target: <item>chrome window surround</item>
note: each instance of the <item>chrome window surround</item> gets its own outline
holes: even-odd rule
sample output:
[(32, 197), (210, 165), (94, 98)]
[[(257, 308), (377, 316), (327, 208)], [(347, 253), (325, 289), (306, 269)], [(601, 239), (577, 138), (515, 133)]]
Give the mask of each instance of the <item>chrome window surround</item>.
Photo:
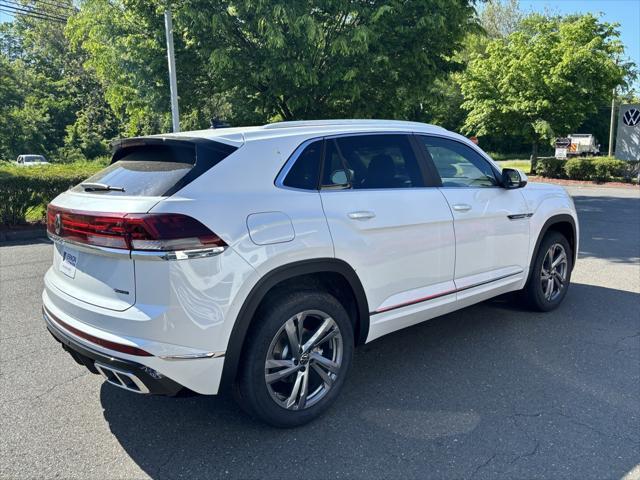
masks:
[(136, 260), (179, 260), (211, 257), (223, 253), (227, 247), (223, 246), (208, 247), (188, 250), (166, 251), (156, 251), (126, 250), (93, 245), (89, 245), (62, 238), (54, 234), (47, 232), (48, 237), (55, 243), (63, 245), (68, 245), (80, 251), (84, 251), (89, 253), (113, 257), (128, 258)]
[[(459, 143), (471, 149), (480, 155), (489, 165), (496, 174), (500, 175), (500, 169), (495, 163), (487, 154), (474, 144), (470, 145), (457, 139), (445, 134), (428, 132), (412, 131), (388, 131), (362, 131), (319, 136), (307, 139), (296, 148), (290, 156), (278, 174), (274, 182), (276, 187), (284, 189), (302, 192), (319, 192), (318, 188), (310, 190), (287, 186), (283, 184), (284, 180), (304, 149), (312, 143), (318, 140), (324, 140), (349, 136), (378, 135), (391, 135), (395, 134), (402, 135), (428, 136), (442, 138)], [(502, 188), (500, 185), (496, 185), (489, 187), (469, 187), (472, 188)], [(345, 188), (340, 188), (335, 191), (349, 191), (355, 189)], [(414, 188), (434, 188), (436, 187), (411, 187)], [(436, 188), (459, 188), (461, 187), (441, 187)], [(388, 189), (368, 189), (371, 190), (390, 190)]]

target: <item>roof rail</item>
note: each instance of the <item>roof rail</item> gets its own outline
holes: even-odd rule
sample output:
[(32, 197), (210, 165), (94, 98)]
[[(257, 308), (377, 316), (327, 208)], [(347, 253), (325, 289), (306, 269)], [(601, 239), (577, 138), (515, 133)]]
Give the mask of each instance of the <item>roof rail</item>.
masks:
[(301, 127), (324, 126), (336, 126), (345, 125), (356, 126), (360, 125), (365, 126), (388, 126), (392, 125), (401, 126), (418, 126), (422, 127), (427, 126), (436, 127), (436, 126), (418, 122), (395, 120), (365, 119), (328, 119), (326, 120), (285, 121), (266, 124), (261, 127), (264, 129), (271, 129), (290, 128)]

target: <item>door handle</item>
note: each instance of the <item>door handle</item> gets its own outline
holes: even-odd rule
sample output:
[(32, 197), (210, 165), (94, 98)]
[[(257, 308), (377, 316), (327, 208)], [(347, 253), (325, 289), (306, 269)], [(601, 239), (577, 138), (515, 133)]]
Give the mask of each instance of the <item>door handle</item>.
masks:
[(467, 204), (455, 204), (452, 206), (453, 210), (460, 212), (464, 212), (468, 211), (472, 209), (471, 205)]
[(371, 211), (354, 211), (356, 212), (352, 212), (348, 213), (348, 217), (355, 220), (367, 220), (375, 217), (376, 216), (375, 212)]

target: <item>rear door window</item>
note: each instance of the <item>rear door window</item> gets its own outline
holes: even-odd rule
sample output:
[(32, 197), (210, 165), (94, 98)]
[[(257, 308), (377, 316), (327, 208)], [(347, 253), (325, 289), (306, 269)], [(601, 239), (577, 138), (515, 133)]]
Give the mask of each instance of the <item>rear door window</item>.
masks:
[(422, 173), (410, 142), (408, 136), (403, 134), (382, 134), (378, 135), (359, 135), (340, 137), (328, 141), (326, 151), (323, 185), (336, 185), (349, 182), (354, 189), (392, 189), (421, 187), (425, 186), (424, 179)]
[(228, 156), (236, 148), (214, 142), (210, 142), (202, 146), (187, 141), (182, 144), (164, 145), (139, 145), (121, 149), (114, 154), (112, 164), (73, 188), (73, 190), (104, 195), (152, 196), (165, 196), (170, 195)]

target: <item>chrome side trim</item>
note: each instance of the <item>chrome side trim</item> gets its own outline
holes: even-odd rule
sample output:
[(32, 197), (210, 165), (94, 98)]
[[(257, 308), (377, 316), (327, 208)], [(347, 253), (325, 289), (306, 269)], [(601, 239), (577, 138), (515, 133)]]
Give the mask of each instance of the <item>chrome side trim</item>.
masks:
[(131, 250), (131, 258), (135, 260), (178, 260), (202, 258), (217, 256), (225, 251), (226, 247), (222, 246), (218, 246), (214, 247), (190, 250), (174, 251), (149, 251)]
[[(148, 394), (149, 390), (143, 382), (135, 375), (133, 373), (118, 369), (95, 361), (94, 365), (107, 382), (113, 385), (135, 393), (144, 394)], [(129, 382), (133, 384), (135, 388), (131, 386)]]
[(516, 220), (529, 218), (533, 216), (533, 213), (523, 213), (521, 214), (517, 214), (507, 215), (507, 217), (511, 220)]
[(209, 257), (218, 255), (224, 252), (227, 247), (222, 246), (210, 247), (189, 250), (167, 251), (152, 251), (128, 250), (83, 244), (70, 240), (62, 238), (54, 234), (47, 232), (48, 237), (55, 243), (63, 245), (68, 245), (75, 249), (89, 253), (107, 256), (119, 257), (121, 258), (125, 257), (137, 260), (177, 260), (201, 258)]
[(369, 314), (373, 315), (404, 307), (413, 305), (453, 294), (458, 293), (505, 279), (522, 274), (525, 270), (519, 270), (519, 271), (500, 276), (492, 279), (461, 287), (452, 290), (448, 290), (425, 297), (412, 300), (395, 305), (377, 309)]
[(198, 359), (217, 358), (221, 358), (225, 356), (226, 352), (209, 352), (205, 353), (197, 353), (191, 354), (175, 355), (160, 356), (158, 357), (164, 360), (191, 360)]

